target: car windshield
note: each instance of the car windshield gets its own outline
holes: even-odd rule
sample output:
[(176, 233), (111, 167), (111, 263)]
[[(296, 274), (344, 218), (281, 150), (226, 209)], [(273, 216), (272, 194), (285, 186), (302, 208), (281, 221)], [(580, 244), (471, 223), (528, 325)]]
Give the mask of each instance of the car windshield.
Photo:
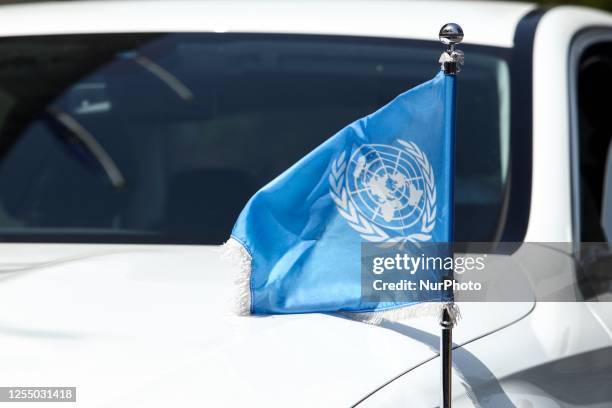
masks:
[[(379, 108), (402, 92), (435, 76), (441, 45), (433, 42), (324, 36), (172, 33), (45, 36), (0, 39), (0, 239), (7, 241), (164, 243), (218, 244), (227, 239), (235, 219), (251, 195), (345, 125)], [(456, 176), (456, 240), (489, 241), (496, 237), (507, 177), (509, 142), (509, 70), (502, 51), (482, 46), (469, 52), (468, 65), (459, 80)]]

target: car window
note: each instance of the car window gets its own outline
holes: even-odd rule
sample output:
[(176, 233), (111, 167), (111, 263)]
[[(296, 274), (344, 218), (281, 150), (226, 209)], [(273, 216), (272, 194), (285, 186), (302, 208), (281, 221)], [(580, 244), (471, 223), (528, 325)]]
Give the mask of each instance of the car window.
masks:
[(578, 219), (579, 241), (580, 245), (576, 248), (580, 267), (580, 289), (585, 298), (606, 301), (612, 300), (612, 253), (609, 245), (612, 241), (612, 134), (609, 129), (608, 96), (612, 90), (612, 42), (594, 42), (584, 49), (576, 61), (576, 86), (575, 113), (577, 121), (574, 160), (575, 191), (579, 210)]
[[(440, 47), (437, 43), (378, 39), (285, 35), (180, 34), (175, 33), (49, 36), (0, 39), (0, 236), (4, 239), (67, 242), (156, 242), (218, 244), (227, 238), (234, 222), (249, 196), (345, 125), (379, 108), (400, 93), (436, 75)], [(507, 62), (490, 48), (469, 54), (469, 68), (459, 81), (456, 177), (456, 240), (487, 241), (495, 238), (508, 170), (509, 120), (509, 80)]]

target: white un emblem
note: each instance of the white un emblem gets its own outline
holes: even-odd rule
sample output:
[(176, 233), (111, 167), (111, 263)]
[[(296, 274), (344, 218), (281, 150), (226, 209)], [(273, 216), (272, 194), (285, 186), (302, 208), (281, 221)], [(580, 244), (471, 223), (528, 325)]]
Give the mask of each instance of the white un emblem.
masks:
[(400, 147), (380, 144), (363, 145), (353, 152), (347, 163), (344, 152), (332, 163), (332, 171), (329, 178), (331, 195), (337, 206), (339, 212), (356, 231), (366, 240), (376, 242), (418, 242), (430, 240), (432, 231), (435, 225), (436, 207), (436, 190), (433, 170), (426, 156), (415, 143), (398, 140)]

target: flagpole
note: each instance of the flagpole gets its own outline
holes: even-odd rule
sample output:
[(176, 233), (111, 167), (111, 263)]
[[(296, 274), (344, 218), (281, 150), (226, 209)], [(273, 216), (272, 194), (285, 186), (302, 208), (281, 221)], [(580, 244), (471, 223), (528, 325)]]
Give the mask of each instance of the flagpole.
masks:
[[(441, 372), (441, 408), (451, 408), (452, 388), (452, 331), (455, 324), (456, 316), (453, 315), (453, 307), (452, 302), (443, 305), (441, 309), (440, 322), (441, 329), (440, 344)], [(455, 46), (463, 40), (463, 30), (458, 24), (452, 23), (448, 23), (441, 28), (439, 34), (439, 40), (448, 47), (442, 54), (439, 61), (443, 70), (445, 75), (454, 76), (459, 72), (463, 61), (463, 52), (455, 49)], [(452, 136), (451, 149), (451, 164), (454, 164), (454, 138)], [(450, 124), (452, 134), (454, 137), (454, 112), (451, 112), (452, 123)], [(454, 203), (453, 190), (451, 187), (451, 203)], [(451, 227), (451, 239), (448, 241), (453, 241), (453, 227)], [(454, 111), (456, 102), (452, 100), (452, 108)], [(453, 279), (452, 276), (443, 279)], [(452, 175), (455, 169), (452, 169)]]

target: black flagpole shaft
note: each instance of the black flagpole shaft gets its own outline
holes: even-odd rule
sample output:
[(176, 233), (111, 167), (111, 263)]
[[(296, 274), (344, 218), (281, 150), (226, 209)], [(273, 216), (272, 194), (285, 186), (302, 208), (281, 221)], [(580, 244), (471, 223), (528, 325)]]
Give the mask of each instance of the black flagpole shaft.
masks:
[[(452, 402), (452, 333), (455, 316), (451, 316), (450, 308), (453, 303), (449, 303), (442, 308), (440, 319), (441, 332), (440, 341), (441, 381), (441, 408), (451, 408)], [(463, 40), (463, 32), (460, 26), (454, 23), (450, 23), (443, 26), (439, 33), (439, 38), (441, 42), (447, 46), (447, 50), (443, 52), (440, 58), (441, 67), (445, 75), (454, 76), (458, 73), (463, 62), (463, 53), (455, 49), (455, 46)], [(454, 205), (453, 189), (451, 187), (451, 201)], [(443, 278), (443, 282), (448, 279), (453, 280), (452, 276)], [(454, 123), (451, 123), (452, 131), (454, 133)], [(454, 112), (450, 119), (454, 122)], [(451, 166), (455, 158), (451, 156)], [(450, 240), (452, 241), (453, 230), (452, 228)], [(451, 154), (455, 154), (453, 145)], [(453, 100), (453, 110), (455, 102)], [(452, 142), (454, 144), (454, 136)]]
[(453, 323), (448, 311), (444, 308), (442, 314), (440, 323), (441, 327), (440, 348), (440, 356), (442, 365), (441, 376), (442, 393), (441, 404), (441, 408), (451, 408), (452, 382), (452, 335)]

